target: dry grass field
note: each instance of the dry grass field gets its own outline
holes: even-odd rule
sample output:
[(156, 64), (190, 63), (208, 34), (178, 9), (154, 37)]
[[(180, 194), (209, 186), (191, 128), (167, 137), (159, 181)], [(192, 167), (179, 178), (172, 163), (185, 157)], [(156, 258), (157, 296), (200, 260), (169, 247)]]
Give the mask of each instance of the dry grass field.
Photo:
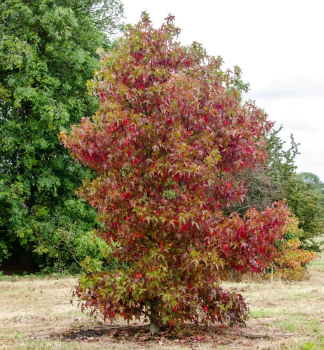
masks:
[(235, 283), (226, 283), (227, 287), (244, 295), (250, 307), (250, 318), (245, 328), (217, 326), (206, 328), (187, 325), (172, 334), (164, 333), (154, 337), (149, 335), (147, 326), (135, 321), (129, 325), (118, 321), (114, 324), (105, 324), (100, 320), (81, 313), (76, 306), (70, 304), (71, 291), (77, 279), (69, 278), (58, 279), (52, 278), (0, 277), (0, 349), (121, 349), (125, 350), (132, 349), (172, 350), (243, 349), (311, 350), (324, 349), (324, 256), (314, 262), (309, 268), (310, 280), (292, 283), (277, 281), (272, 284), (268, 281), (262, 282), (254, 281)]

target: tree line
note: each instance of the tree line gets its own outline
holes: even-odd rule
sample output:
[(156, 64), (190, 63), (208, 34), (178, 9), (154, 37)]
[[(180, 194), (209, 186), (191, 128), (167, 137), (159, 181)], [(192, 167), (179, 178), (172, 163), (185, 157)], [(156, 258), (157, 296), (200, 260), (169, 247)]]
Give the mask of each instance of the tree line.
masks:
[[(100, 95), (87, 93), (86, 82), (91, 89), (94, 71), (98, 68), (99, 60), (98, 48), (108, 51), (115, 49), (114, 33), (122, 30), (123, 8), (119, 0), (98, 1), (94, 0), (59, 1), (43, 0), (4, 0), (0, 5), (0, 230), (0, 263), (21, 251), (28, 252), (40, 268), (46, 271), (80, 271), (80, 262), (89, 256), (92, 264), (105, 265), (107, 252), (105, 241), (102, 237), (94, 238), (93, 231), (102, 228), (102, 223), (98, 220), (96, 210), (74, 192), (86, 181), (91, 182), (96, 176), (94, 169), (86, 168), (74, 160), (58, 139), (59, 131), (71, 130), (70, 125), (79, 124), (82, 117), (94, 115), (99, 107)], [(251, 206), (262, 212), (275, 201), (286, 199), (290, 209), (299, 220), (300, 238), (304, 249), (319, 251), (320, 245), (315, 238), (323, 233), (323, 211), (324, 205), (323, 184), (316, 175), (309, 173), (297, 173), (295, 162), (298, 146), (292, 137), (290, 147), (286, 150), (279, 131), (272, 128), (265, 136), (268, 155), (265, 163), (258, 163), (254, 169), (246, 169), (233, 177), (233, 184), (245, 183), (247, 191), (242, 202), (234, 202), (224, 209), (224, 214), (229, 216), (236, 211), (242, 218)], [(248, 85), (242, 82), (238, 70), (230, 88), (245, 91)], [(165, 189), (165, 194), (171, 198), (174, 194), (171, 189)]]

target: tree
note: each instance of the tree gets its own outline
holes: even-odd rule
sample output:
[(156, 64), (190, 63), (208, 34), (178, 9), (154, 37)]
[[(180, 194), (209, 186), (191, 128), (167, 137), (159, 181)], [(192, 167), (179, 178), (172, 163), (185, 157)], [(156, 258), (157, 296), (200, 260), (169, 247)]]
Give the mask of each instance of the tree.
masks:
[(324, 184), (317, 175), (314, 174), (309, 172), (301, 172), (300, 175), (304, 182), (313, 184), (319, 191), (324, 192)]
[(91, 118), (84, 118), (79, 126), (73, 126), (71, 134), (62, 131), (61, 140), (71, 151), (76, 161), (96, 171), (98, 175), (95, 180), (85, 180), (78, 193), (97, 210), (99, 219), (103, 226), (97, 233), (107, 241), (107, 246), (114, 249), (112, 257), (128, 263), (129, 269), (84, 274), (76, 291), (82, 306), (98, 310), (108, 319), (121, 314), (126, 320), (143, 315), (151, 320), (151, 332), (159, 331), (159, 326), (187, 320), (208, 322), (241, 321), (246, 317), (246, 305), (241, 295), (224, 291), (219, 284), (229, 270), (260, 272), (265, 269), (275, 254), (274, 244), (283, 234), (288, 221), (288, 210), (284, 203), (275, 204), (261, 213), (252, 208), (242, 217), (234, 213), (230, 216), (224, 215), (224, 210), (244, 198), (245, 188), (243, 183), (235, 182), (233, 176), (247, 167), (253, 168), (265, 158), (265, 141), (262, 134), (271, 127), (264, 113), (252, 103), (240, 104), (241, 92), (234, 86), (237, 75), (221, 70), (222, 59), (208, 56), (197, 42), (184, 49), (175, 39), (180, 30), (174, 26), (172, 15), (168, 17), (160, 29), (153, 29), (147, 13), (143, 13), (141, 21), (134, 27), (128, 25), (125, 37), (118, 40), (118, 48), (107, 54), (102, 53), (100, 67), (91, 86), (93, 93), (100, 97), (99, 111)]
[(278, 130), (272, 129), (265, 136), (266, 140), (267, 158), (265, 163), (257, 164), (254, 169), (247, 169), (236, 175), (237, 181), (244, 181), (247, 189), (243, 202), (231, 207), (230, 212), (236, 211), (243, 215), (249, 207), (253, 207), (260, 211), (264, 210), (275, 201), (287, 199), (287, 193), (290, 186), (290, 180), (296, 173), (295, 157), (298, 153), (298, 145), (291, 134), (291, 144), (288, 150), (284, 150), (284, 142), (278, 135), (282, 128), (281, 126)]
[(309, 173), (296, 173), (290, 179), (286, 194), (287, 201), (292, 212), (295, 214), (299, 221), (299, 227), (301, 230), (301, 234), (300, 238), (301, 242), (301, 247), (305, 249), (320, 252), (323, 242), (314, 239), (315, 237), (322, 236), (324, 231), (324, 201), (323, 184), (315, 174)]
[(285, 199), (292, 213), (298, 218), (299, 232), (299, 238), (301, 241), (301, 248), (318, 252), (321, 250), (321, 242), (313, 239), (323, 234), (324, 202), (323, 184), (315, 174), (309, 173), (302, 173), (298, 174), (295, 159), (298, 153), (298, 145), (295, 141), (292, 134), (289, 148), (285, 150), (284, 147), (285, 142), (280, 138), (279, 134), (282, 129), (281, 126), (278, 130), (272, 129), (266, 137), (267, 141), (267, 150), (268, 156), (265, 164), (258, 164), (253, 170), (249, 169), (245, 169), (242, 173), (236, 175), (236, 181), (245, 181), (247, 191), (243, 203), (239, 203), (229, 208), (228, 213), (236, 211), (242, 215), (252, 206), (258, 210), (263, 210), (273, 202)]
[(290, 146), (286, 151), (284, 148), (284, 141), (280, 138), (279, 133), (282, 127), (277, 130), (272, 130), (268, 137), (267, 147), (269, 155), (267, 162), (267, 176), (271, 185), (273, 192), (272, 200), (285, 199), (291, 211), (298, 218), (299, 238), (301, 242), (301, 248), (321, 252), (320, 241), (314, 241), (314, 238), (323, 234), (324, 198), (323, 189), (323, 185), (318, 177), (311, 173), (297, 173), (297, 167), (295, 163), (295, 159), (298, 153), (298, 145), (295, 141), (292, 134)]
[(91, 172), (75, 164), (69, 154), (58, 141), (57, 134), (64, 128), (68, 128), (70, 124), (79, 122), (84, 114), (92, 114), (97, 109), (98, 103), (97, 99), (87, 94), (86, 81), (92, 77), (100, 59), (96, 51), (100, 45), (108, 50), (111, 45), (107, 35), (113, 34), (120, 26), (120, 20), (123, 8), (119, 0), (77, 0), (73, 1), (61, 0), (2, 0), (0, 7), (0, 189), (0, 261), (16, 251), (20, 245), (59, 260), (71, 263), (72, 256), (65, 244), (66, 239), (71, 240), (75, 246), (81, 240), (91, 244), (90, 231), (97, 225), (96, 214), (85, 202), (75, 197), (74, 190), (82, 183), (82, 179), (92, 177)]

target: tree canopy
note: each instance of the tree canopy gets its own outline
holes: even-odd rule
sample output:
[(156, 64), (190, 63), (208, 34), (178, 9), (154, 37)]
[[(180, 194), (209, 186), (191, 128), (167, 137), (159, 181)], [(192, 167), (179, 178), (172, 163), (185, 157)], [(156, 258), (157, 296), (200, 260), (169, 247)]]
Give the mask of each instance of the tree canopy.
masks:
[(121, 315), (126, 319), (143, 315), (151, 318), (151, 331), (164, 324), (187, 320), (209, 322), (240, 321), (246, 317), (246, 305), (241, 295), (223, 290), (219, 284), (229, 270), (260, 272), (268, 266), (275, 253), (275, 242), (282, 237), (289, 222), (289, 211), (284, 203), (273, 204), (261, 213), (252, 208), (240, 217), (236, 212), (228, 216), (224, 213), (234, 203), (242, 202), (246, 193), (244, 183), (235, 177), (246, 168), (253, 169), (266, 159), (266, 141), (263, 135), (272, 125), (265, 114), (251, 102), (241, 104), (241, 92), (236, 85), (240, 70), (222, 71), (222, 59), (209, 56), (198, 42), (183, 48), (176, 40), (179, 30), (174, 24), (174, 18), (170, 15), (159, 29), (153, 28), (147, 14), (143, 13), (141, 21), (134, 27), (128, 26), (124, 37), (119, 40), (117, 49), (101, 54), (101, 63), (91, 87), (93, 93), (100, 97), (99, 111), (90, 118), (84, 118), (79, 126), (72, 126), (72, 133), (62, 132), (61, 139), (70, 149), (75, 160), (96, 171), (97, 177), (93, 180), (85, 180), (78, 193), (97, 210), (102, 227), (97, 234), (104, 238), (113, 252), (112, 257), (128, 263), (129, 269), (84, 274), (76, 291), (83, 307), (99, 310), (106, 319)]
[[(74, 163), (68, 152), (59, 143), (57, 135), (63, 128), (68, 128), (70, 124), (79, 122), (84, 115), (91, 115), (97, 109), (98, 103), (97, 99), (87, 94), (86, 81), (92, 77), (99, 58), (97, 51), (99, 46), (109, 49), (111, 42), (108, 37), (119, 28), (123, 9), (119, 0), (32, 0), (3, 0), (0, 4), (0, 191), (0, 263), (21, 245), (28, 249), (36, 250), (39, 255), (45, 253), (50, 257), (67, 262), (72, 256), (63, 241), (73, 241), (72, 246), (84, 244), (82, 255), (95, 247), (86, 248), (84, 243), (87, 233), (97, 225), (96, 214), (85, 202), (75, 197), (74, 190), (81, 184), (83, 179), (91, 176), (91, 172)], [(91, 246), (90, 234), (87, 244)]]

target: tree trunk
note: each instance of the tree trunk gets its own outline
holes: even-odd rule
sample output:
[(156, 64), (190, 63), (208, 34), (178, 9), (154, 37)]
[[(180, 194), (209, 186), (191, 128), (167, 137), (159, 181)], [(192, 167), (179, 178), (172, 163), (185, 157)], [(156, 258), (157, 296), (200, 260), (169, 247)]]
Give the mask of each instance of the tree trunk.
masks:
[(159, 319), (158, 318), (158, 298), (156, 297), (150, 301), (150, 307), (151, 311), (150, 316), (150, 333), (157, 333), (161, 331), (161, 329), (158, 324)]

